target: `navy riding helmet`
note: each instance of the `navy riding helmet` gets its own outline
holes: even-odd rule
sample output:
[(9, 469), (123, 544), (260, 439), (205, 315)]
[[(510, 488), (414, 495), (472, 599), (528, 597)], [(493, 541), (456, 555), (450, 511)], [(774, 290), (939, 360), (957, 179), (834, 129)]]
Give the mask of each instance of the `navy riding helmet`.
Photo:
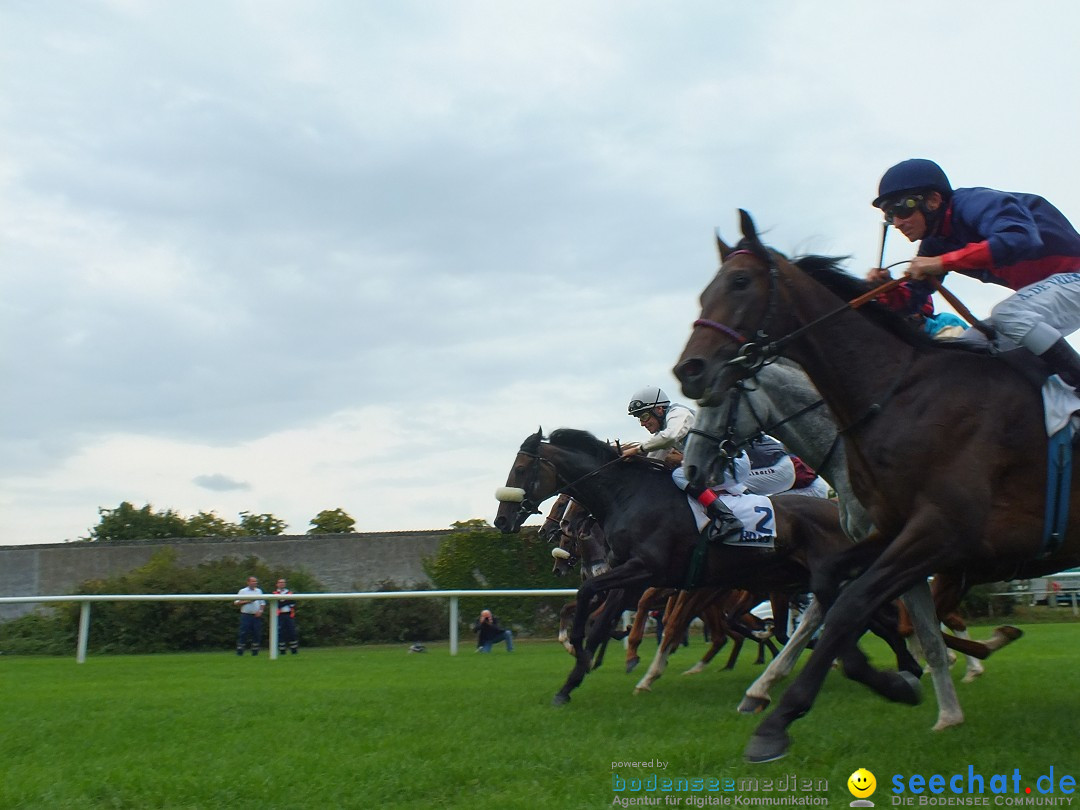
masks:
[(952, 195), (952, 188), (946, 175), (939, 165), (932, 160), (916, 158), (906, 160), (889, 168), (882, 177), (879, 186), (879, 194), (872, 204), (875, 207), (881, 208), (884, 202), (910, 192), (933, 190), (940, 192), (946, 199)]

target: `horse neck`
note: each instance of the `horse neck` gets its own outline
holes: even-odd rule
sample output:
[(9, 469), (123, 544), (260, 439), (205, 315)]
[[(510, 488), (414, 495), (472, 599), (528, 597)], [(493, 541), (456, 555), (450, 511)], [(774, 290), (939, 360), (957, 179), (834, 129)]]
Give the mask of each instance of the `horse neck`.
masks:
[[(791, 332), (814, 323), (786, 347), (783, 355), (800, 365), (831, 411), (836, 424), (844, 428), (863, 418), (872, 405), (879, 403), (893, 391), (910, 363), (916, 349), (853, 310), (841, 313), (815, 324), (818, 319), (836, 310), (844, 303), (825, 288), (797, 269), (793, 268), (788, 272), (782, 295), (788, 299), (783, 306), (794, 315), (788, 325)], [(778, 334), (770, 337), (775, 340), (785, 336)]]
[(738, 422), (740, 433), (746, 434), (764, 429), (812, 466), (817, 467), (827, 458), (837, 433), (835, 423), (826, 408), (814, 408), (794, 417), (799, 411), (821, 401), (822, 397), (802, 370), (792, 365), (773, 363), (763, 368), (757, 376), (756, 386), (746, 392), (748, 407), (739, 416)]
[(609, 474), (603, 463), (584, 452), (554, 445), (545, 445), (542, 456), (553, 465), (560, 479), (560, 488), (564, 490), (601, 523), (605, 516), (611, 512), (614, 501), (614, 488), (606, 484)]

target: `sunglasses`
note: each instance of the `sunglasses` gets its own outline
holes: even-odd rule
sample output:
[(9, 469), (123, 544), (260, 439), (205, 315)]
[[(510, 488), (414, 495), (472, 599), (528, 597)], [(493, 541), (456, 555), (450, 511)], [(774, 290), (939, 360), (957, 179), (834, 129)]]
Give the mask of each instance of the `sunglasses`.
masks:
[(891, 223), (896, 219), (905, 219), (911, 216), (918, 208), (924, 199), (924, 195), (907, 195), (898, 199), (884, 203), (882, 207), (886, 222)]

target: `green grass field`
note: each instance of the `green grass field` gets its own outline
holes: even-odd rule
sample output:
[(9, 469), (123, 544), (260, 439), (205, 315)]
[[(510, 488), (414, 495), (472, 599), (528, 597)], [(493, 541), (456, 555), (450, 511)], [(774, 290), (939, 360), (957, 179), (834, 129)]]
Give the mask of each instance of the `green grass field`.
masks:
[[(434, 643), (426, 654), (407, 654), (407, 646), (309, 650), (280, 660), (221, 654), (92, 657), (82, 666), (71, 659), (0, 657), (2, 695), (0, 808), (597, 808), (613, 806), (613, 761), (662, 760), (670, 777), (828, 780), (828, 806), (846, 807), (851, 800), (845, 781), (856, 768), (866, 767), (879, 779), (876, 807), (890, 807), (892, 775), (967, 773), (968, 765), (988, 777), (1020, 770), (1026, 785), (1050, 770), (1080, 778), (1080, 625), (1076, 624), (1027, 625), (1025, 638), (987, 661), (987, 674), (975, 684), (958, 684), (968, 723), (943, 733), (931, 733), (936, 708), (927, 678), (925, 703), (916, 707), (890, 705), (833, 672), (812, 713), (794, 725), (792, 755), (769, 765), (744, 765), (741, 751), (758, 720), (733, 711), (742, 691), (760, 670), (746, 653), (733, 674), (717, 666), (696, 677), (679, 675), (705, 650), (699, 636), (675, 655), (668, 673), (648, 696), (631, 694), (638, 676), (622, 673), (621, 648), (575, 692), (571, 705), (556, 710), (548, 703), (570, 670), (571, 658), (554, 642), (522, 642), (513, 654), (475, 655), (467, 643), (456, 658)], [(651, 794), (663, 806), (688, 806), (707, 793)], [(648, 777), (653, 768), (616, 768), (619, 777)], [(867, 645), (876, 662), (888, 660), (882, 648)]]

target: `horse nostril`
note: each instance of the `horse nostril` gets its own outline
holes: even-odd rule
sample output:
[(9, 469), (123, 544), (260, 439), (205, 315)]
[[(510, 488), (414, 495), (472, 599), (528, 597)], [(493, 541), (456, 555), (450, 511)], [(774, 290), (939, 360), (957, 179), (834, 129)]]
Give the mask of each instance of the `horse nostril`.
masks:
[(507, 525), (507, 520), (504, 516), (500, 516), (495, 519), (494, 523), (494, 527), (500, 530), (504, 530)]
[(677, 365), (674, 371), (675, 375), (680, 381), (684, 382), (700, 377), (704, 369), (705, 364), (703, 360), (699, 358), (690, 358), (683, 361)]

